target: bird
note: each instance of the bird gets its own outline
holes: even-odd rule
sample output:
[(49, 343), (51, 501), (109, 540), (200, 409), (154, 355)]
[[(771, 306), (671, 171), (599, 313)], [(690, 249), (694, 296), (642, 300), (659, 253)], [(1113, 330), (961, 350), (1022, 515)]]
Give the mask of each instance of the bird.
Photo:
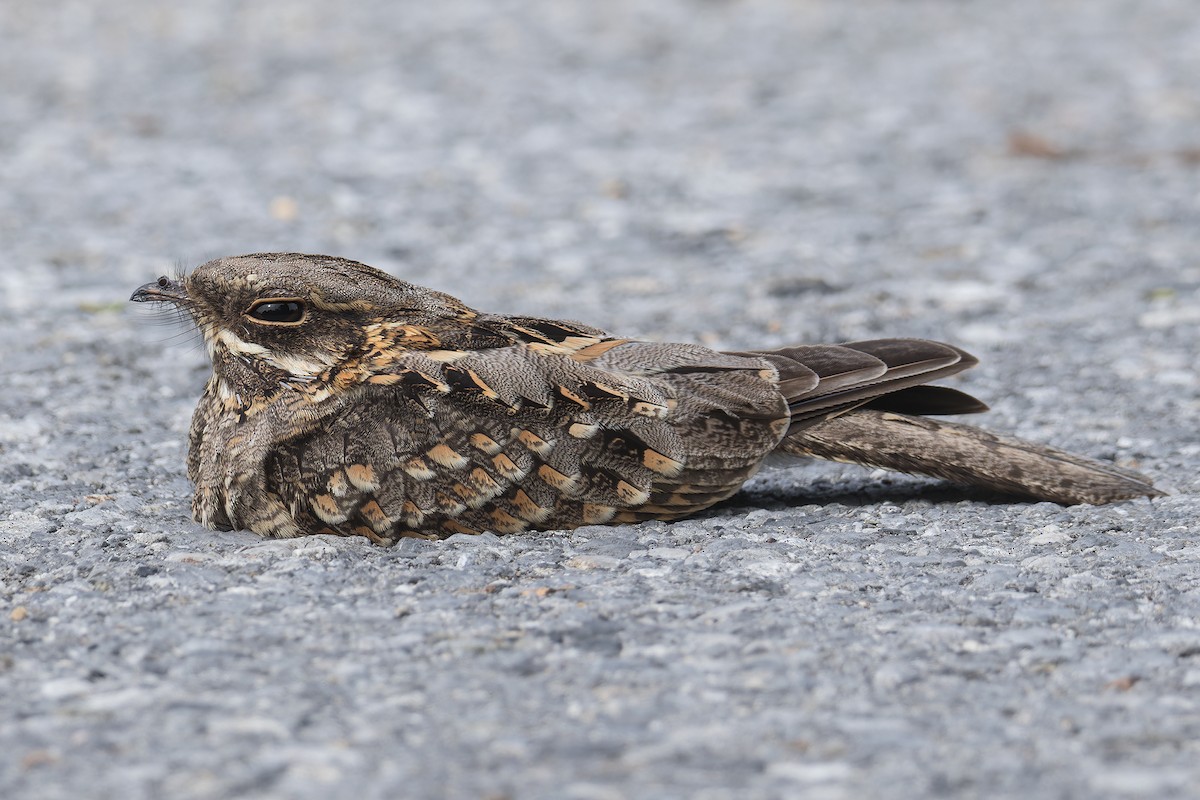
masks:
[(1161, 494), (1148, 478), (1128, 469), (937, 417), (986, 411), (985, 403), (955, 388), (930, 384), (976, 365), (978, 359), (956, 346), (922, 339), (898, 338), (724, 352), (693, 344), (630, 339), (573, 321), (479, 312), (447, 294), (412, 284), (359, 262), (323, 255), (260, 253), (212, 260), (179, 277), (164, 276), (135, 290), (131, 301), (168, 304), (187, 314), (202, 336), (213, 369), (191, 420), (186, 463), (195, 521), (214, 530), (246, 529), (274, 539), (317, 534), (359, 535), (383, 546), (407, 537), (438, 539), (457, 534), (505, 534), (688, 518), (732, 496), (776, 452), (922, 474), (1036, 501), (1097, 504)]

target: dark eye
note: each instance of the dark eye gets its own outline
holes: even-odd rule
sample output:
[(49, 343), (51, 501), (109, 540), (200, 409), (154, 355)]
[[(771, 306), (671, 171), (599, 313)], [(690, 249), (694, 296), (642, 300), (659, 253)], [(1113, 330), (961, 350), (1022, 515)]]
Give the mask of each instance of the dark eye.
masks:
[(272, 323), (297, 323), (304, 319), (305, 313), (305, 305), (303, 301), (298, 299), (270, 299), (259, 301), (252, 305), (249, 311), (249, 316), (261, 322)]

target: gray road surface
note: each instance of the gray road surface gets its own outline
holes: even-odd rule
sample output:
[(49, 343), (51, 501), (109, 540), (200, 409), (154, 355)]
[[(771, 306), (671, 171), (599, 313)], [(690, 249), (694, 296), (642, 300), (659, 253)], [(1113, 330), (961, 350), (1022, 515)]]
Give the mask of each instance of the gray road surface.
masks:
[[(0, 10), (0, 796), (8, 798), (434, 798), (620, 800), (625, 798), (1196, 797), (1200, 791), (1200, 15), (1188, 0), (1009, 2), (778, 0), (319, 2), (5, 1)], [(390, 548), (322, 537), (280, 543), (198, 529), (189, 519), (183, 436), (207, 367), (194, 337), (123, 302), (137, 284), (216, 255), (292, 249), (354, 257), (489, 309), (571, 317), (627, 333), (741, 348), (901, 334), (946, 339), (978, 353), (984, 364), (957, 384), (992, 402), (991, 426), (1147, 470), (1172, 496), (1100, 508), (1008, 503), (934, 482), (827, 464), (766, 473), (732, 502), (694, 521), (514, 537), (481, 536)]]

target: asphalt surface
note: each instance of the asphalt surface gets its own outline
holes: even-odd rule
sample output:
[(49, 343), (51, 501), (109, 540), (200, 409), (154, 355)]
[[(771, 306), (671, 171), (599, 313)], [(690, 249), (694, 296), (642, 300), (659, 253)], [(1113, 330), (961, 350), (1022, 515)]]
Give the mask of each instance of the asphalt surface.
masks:
[[(1200, 17), (1188, 1), (840, 2), (833, 0), (355, 3), (214, 0), (193, 4), (11, 1), (0, 5), (0, 766), (0, 796), (15, 798), (619, 798), (1200, 797), (1200, 91)], [(136, 285), (218, 255), (275, 250), (329, 253), (362, 260), (488, 309), (574, 318), (624, 333), (741, 348), (895, 335), (941, 338), (976, 352), (983, 364), (956, 384), (993, 403), (982, 424), (1146, 470), (1171, 496), (1098, 508), (1011, 503), (930, 481), (836, 465), (801, 465), (764, 474), (731, 502), (691, 522), (403, 544), (391, 549), (325, 537), (279, 542), (200, 529), (189, 520), (183, 438), (207, 365), (193, 334), (125, 303)]]

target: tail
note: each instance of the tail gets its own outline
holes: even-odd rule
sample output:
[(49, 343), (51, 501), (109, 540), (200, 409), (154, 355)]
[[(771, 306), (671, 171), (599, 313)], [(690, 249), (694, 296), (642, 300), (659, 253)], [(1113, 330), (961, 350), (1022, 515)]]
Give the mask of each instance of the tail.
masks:
[(784, 452), (932, 476), (958, 483), (982, 487), (998, 492), (1064, 504), (1101, 504), (1138, 497), (1162, 495), (1145, 475), (1013, 437), (999, 435), (966, 425), (872, 409), (860, 409), (825, 421), (786, 438), (778, 448)]
[(779, 388), (787, 398), (792, 415), (789, 430), (777, 449), (784, 452), (926, 475), (1005, 493), (1066, 504), (1101, 503), (1161, 494), (1145, 476), (1053, 448), (987, 432), (970, 426), (928, 419), (925, 415), (977, 413), (988, 407), (973, 397), (953, 389), (925, 384), (974, 366), (978, 361), (966, 352), (947, 344), (913, 339), (892, 339), (834, 345), (811, 345), (754, 353), (770, 361), (779, 372)]

